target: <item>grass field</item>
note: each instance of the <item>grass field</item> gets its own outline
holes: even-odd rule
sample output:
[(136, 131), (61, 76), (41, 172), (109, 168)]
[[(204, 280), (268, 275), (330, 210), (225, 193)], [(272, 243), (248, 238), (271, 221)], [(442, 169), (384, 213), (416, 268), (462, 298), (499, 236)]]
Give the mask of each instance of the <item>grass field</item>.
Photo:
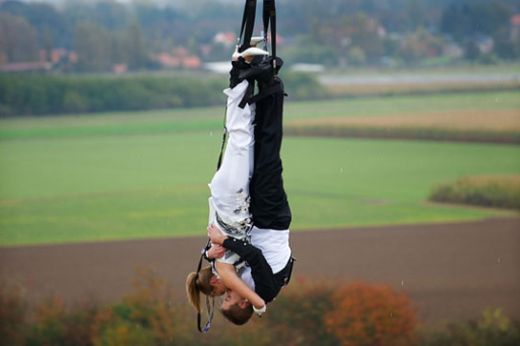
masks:
[[(67, 137), (124, 134), (176, 133), (200, 131), (221, 133), (223, 118), (223, 107), (204, 108), (120, 113), (108, 113), (54, 117), (22, 118), (5, 119), (0, 121), (0, 139), (51, 137)], [(459, 93), (455, 94), (360, 98), (288, 103), (285, 112), (287, 123), (296, 120), (336, 117), (363, 117), (396, 116), (404, 114), (422, 115), (432, 112), (447, 112), (475, 110), (483, 111), (500, 110), (515, 110), (520, 112), (520, 91), (516, 91)]]
[[(223, 110), (219, 108), (86, 116), (1, 120), (0, 126), (0, 245), (32, 244), (204, 234), (207, 215), (208, 182), (214, 170), (219, 149)], [(288, 137), (284, 143), (285, 182), (294, 215), (293, 230), (364, 225), (454, 221), (501, 215), (515, 215), (514, 212), (433, 204), (425, 202), (434, 184), (464, 175), (489, 174), (517, 174), (520, 170), (520, 147), (508, 145), (462, 144), (419, 141), (354, 140)], [(520, 109), (519, 92), (498, 92), (452, 95), (361, 99), (289, 104), (286, 111), (287, 120), (348, 115), (352, 117), (394, 115), (426, 110)]]

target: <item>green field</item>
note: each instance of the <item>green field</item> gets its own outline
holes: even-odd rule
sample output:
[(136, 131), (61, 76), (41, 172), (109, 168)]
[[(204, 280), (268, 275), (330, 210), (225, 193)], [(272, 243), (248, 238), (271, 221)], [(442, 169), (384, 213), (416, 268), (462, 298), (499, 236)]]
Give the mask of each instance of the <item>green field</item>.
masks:
[[(0, 127), (0, 245), (35, 244), (102, 240), (197, 235), (206, 234), (208, 184), (215, 167), (221, 138), (223, 108), (202, 109), (28, 119), (1, 120)], [(421, 141), (354, 140), (288, 137), (284, 143), (285, 183), (294, 214), (292, 229), (296, 230), (363, 225), (458, 221), (501, 215), (515, 215), (514, 212), (434, 204), (426, 202), (431, 189), (435, 184), (464, 175), (491, 174), (518, 174), (520, 170), (520, 147), (509, 145), (463, 144)], [(519, 92), (499, 92), (450, 95), (359, 99), (287, 104), (287, 119), (344, 115), (353, 116), (395, 114), (417, 110), (441, 109), (520, 109)]]

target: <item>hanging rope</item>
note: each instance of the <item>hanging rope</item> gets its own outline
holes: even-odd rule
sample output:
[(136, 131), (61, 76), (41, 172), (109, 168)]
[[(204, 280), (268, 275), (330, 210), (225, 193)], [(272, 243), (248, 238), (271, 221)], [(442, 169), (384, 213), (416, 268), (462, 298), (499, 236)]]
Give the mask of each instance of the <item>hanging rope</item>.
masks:
[(263, 15), (264, 37), (267, 43), (267, 34), (269, 31), (269, 25), (271, 30), (271, 53), (273, 65), (274, 70), (276, 75), (276, 45), (277, 47), (276, 40), (276, 9), (275, 0), (264, 0), (263, 5)]

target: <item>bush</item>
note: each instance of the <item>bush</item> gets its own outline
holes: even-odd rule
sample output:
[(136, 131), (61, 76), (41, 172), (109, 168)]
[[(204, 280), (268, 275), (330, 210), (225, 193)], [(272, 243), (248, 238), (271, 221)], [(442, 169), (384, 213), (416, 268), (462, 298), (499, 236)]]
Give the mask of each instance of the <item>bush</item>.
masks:
[(293, 282), (285, 289), (283, 289), (280, 295), (268, 310), (269, 315), (265, 320), (268, 326), (268, 330), (276, 336), (278, 344), (283, 345), (319, 345), (323, 346), (332, 345), (338, 345), (338, 340), (334, 334), (327, 331), (324, 319), (325, 314), (333, 309), (334, 303), (332, 299), (332, 293), (335, 287), (330, 283), (312, 283), (300, 278), (293, 278)]
[(315, 77), (309, 74), (305, 73), (288, 73), (281, 76), (284, 82), (285, 90), (290, 100), (305, 100), (318, 99), (322, 98), (327, 97), (327, 91), (319, 82)]
[(481, 206), (515, 209), (520, 209), (520, 176), (471, 176), (459, 178), (457, 181), (439, 185), (433, 191), (430, 196), (430, 200), (438, 202), (459, 203)]
[(420, 337), (416, 337), (416, 318), (406, 294), (396, 292), (386, 286), (359, 283), (347, 284), (309, 282), (295, 277), (290, 286), (284, 289), (274, 304), (270, 305), (266, 316), (262, 318), (255, 317), (245, 326), (234, 326), (216, 314), (210, 334), (199, 334), (195, 327), (195, 312), (183, 301), (173, 305), (173, 294), (164, 281), (151, 271), (143, 271), (136, 281), (134, 291), (118, 303), (104, 306), (92, 302), (68, 307), (58, 297), (51, 297), (29, 310), (22, 290), (18, 287), (2, 287), (0, 291), (0, 344), (5, 345), (57, 345), (102, 346), (137, 345), (141, 346), (198, 345), (238, 345), (360, 345), (367, 346), (390, 345), (394, 346), (418, 344), (428, 346), (455, 345), (488, 345), (509, 346), (520, 344), (520, 325), (511, 321), (498, 309), (487, 309), (479, 320), (449, 325), (447, 330), (440, 332), (422, 332)]
[(27, 336), (26, 345), (68, 345), (87, 346), (91, 345), (90, 338), (90, 328), (98, 312), (99, 308), (95, 304), (89, 303), (82, 304), (71, 309), (67, 309), (63, 301), (58, 297), (52, 297), (45, 300), (35, 308), (34, 312), (27, 317), (30, 324), (30, 328)]
[(520, 325), (517, 323), (513, 323), (504, 315), (500, 309), (490, 309), (485, 309), (479, 321), (472, 321), (461, 323), (453, 323), (449, 325), (446, 331), (438, 332), (423, 336), (421, 345), (428, 346), (442, 346), (446, 345), (461, 346), (469, 345), (476, 346), (485, 346), (489, 345), (498, 346), (509, 346), (520, 345)]
[(23, 289), (18, 285), (4, 285), (0, 287), (0, 344), (5, 345), (18, 345), (24, 343), (26, 332), (26, 325), (27, 303), (26, 303)]
[(325, 322), (328, 330), (336, 335), (343, 345), (370, 345), (374, 346), (393, 345), (416, 345), (415, 332), (417, 320), (409, 299), (404, 293), (396, 293), (390, 287), (370, 285), (365, 283), (355, 283), (336, 289), (332, 297), (335, 303), (333, 309), (325, 315)]
[(223, 98), (221, 91), (226, 85), (224, 80), (188, 78), (174, 78), (158, 76), (117, 77), (111, 78), (104, 76), (51, 76), (29, 75), (0, 75), (0, 82), (0, 96), (0, 116), (58, 114), (84, 112), (139, 110), (180, 107), (206, 106), (222, 104)]
[(134, 292), (124, 297), (121, 303), (107, 307), (98, 313), (92, 327), (92, 340), (94, 345), (172, 345), (175, 339), (175, 316), (171, 303), (173, 298), (172, 293), (166, 286), (166, 282), (150, 271), (142, 271), (134, 284)]

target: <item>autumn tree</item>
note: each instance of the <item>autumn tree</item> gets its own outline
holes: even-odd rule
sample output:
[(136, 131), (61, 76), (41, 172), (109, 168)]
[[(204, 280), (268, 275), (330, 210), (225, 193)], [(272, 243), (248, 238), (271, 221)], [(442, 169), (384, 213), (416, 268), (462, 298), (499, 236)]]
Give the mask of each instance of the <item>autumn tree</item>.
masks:
[(363, 283), (354, 283), (338, 288), (334, 293), (332, 299), (334, 306), (325, 316), (325, 323), (329, 331), (335, 334), (343, 345), (362, 346), (380, 346), (389, 345), (402, 346), (415, 344), (415, 338), (416, 316), (409, 299), (404, 293), (397, 293), (387, 286), (380, 286)]

